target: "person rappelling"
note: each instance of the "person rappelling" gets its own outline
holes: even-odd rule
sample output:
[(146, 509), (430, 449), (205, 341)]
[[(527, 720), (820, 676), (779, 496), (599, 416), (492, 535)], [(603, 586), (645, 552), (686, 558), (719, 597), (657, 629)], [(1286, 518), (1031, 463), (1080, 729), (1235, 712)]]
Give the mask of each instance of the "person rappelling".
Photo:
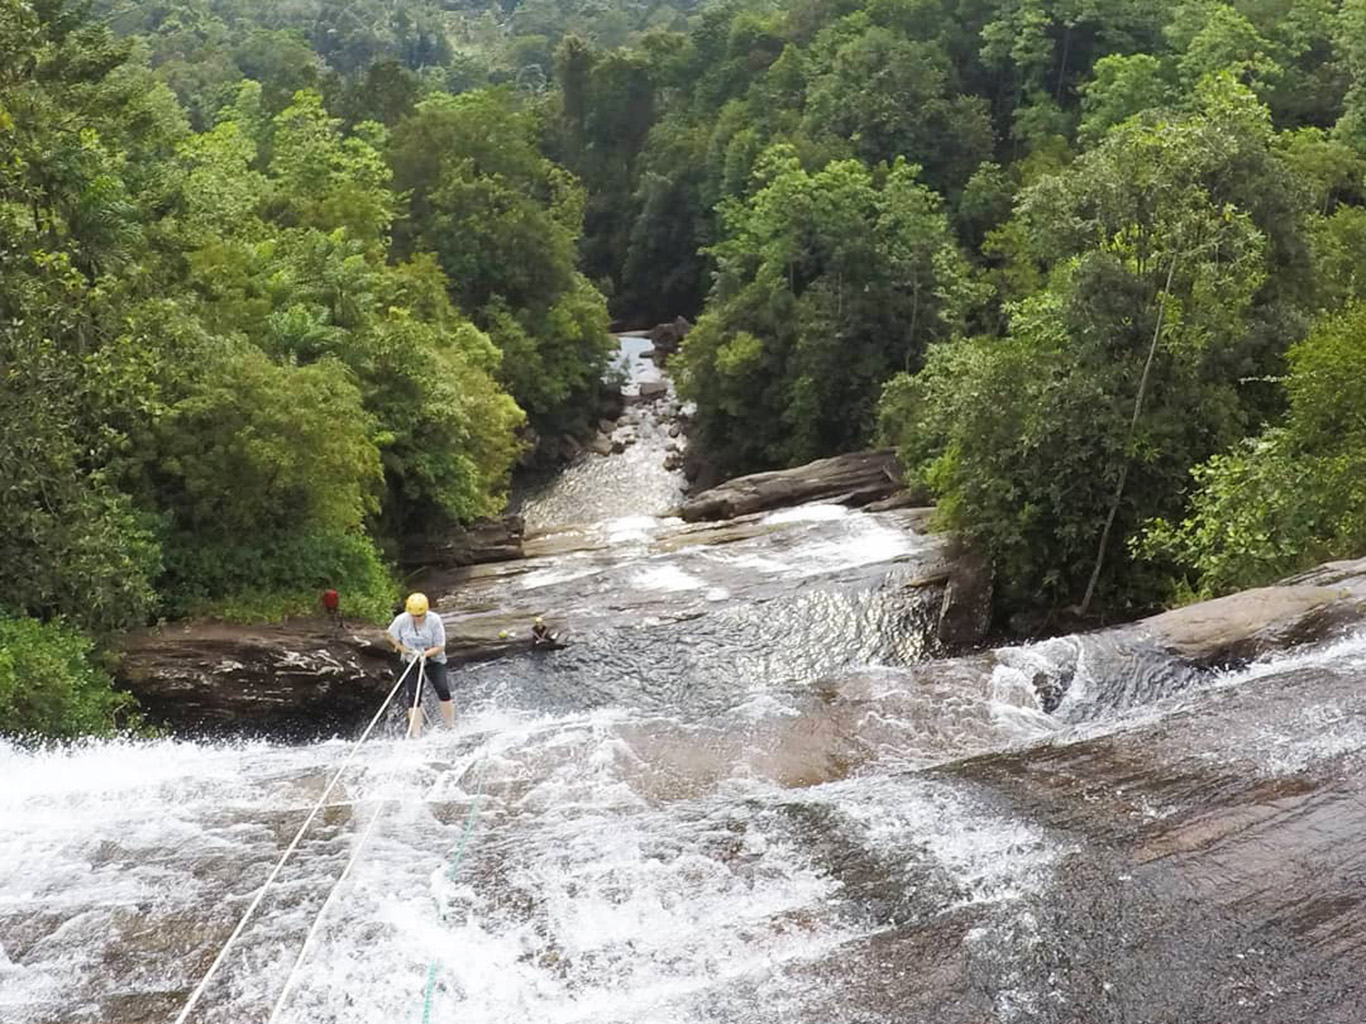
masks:
[(427, 596), (414, 591), (405, 601), (405, 611), (396, 616), (386, 632), (386, 637), (405, 663), (421, 659), (420, 671), (410, 671), (405, 686), (409, 718), (408, 734), (412, 737), (420, 736), (423, 719), (422, 710), (417, 700), (422, 677), (431, 684), (438, 697), (441, 716), (447, 726), (453, 728), (455, 713), (447, 678), (445, 628), (440, 616), (430, 611)]

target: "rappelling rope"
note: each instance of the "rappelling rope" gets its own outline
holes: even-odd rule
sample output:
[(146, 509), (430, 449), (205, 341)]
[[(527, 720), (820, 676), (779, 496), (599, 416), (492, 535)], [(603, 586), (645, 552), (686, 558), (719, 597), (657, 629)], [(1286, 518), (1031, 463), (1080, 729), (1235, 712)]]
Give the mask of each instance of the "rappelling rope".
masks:
[(301, 948), (266, 1024), (274, 1024), (288, 997), (292, 990), (300, 968), (306, 957), (320, 928), (322, 922), (335, 897), (357, 861), (388, 801), (381, 801), (376, 809), (339, 878), (332, 888), (317, 915)]
[[(322, 906), (319, 910), (294, 962), (266, 1024), (274, 1024), (295, 984), (300, 969), (330, 907), (367, 843), (388, 801), (381, 801), (375, 811), (356, 845), (341, 874), (331, 888)], [(412, 665), (420, 665), (414, 701), (410, 711), (414, 713), (419, 710), (425, 673), (425, 655), (415, 660), (404, 673), (411, 671)], [(411, 717), (408, 734), (411, 739)]]
[(334, 774), (320, 797), (243, 915), (232, 933), (194, 990), (174, 1023), (184, 1024), (229, 951), (262, 901), (266, 892), (276, 879), (344, 772), (349, 766), (403, 684), (408, 674), (420, 661), (414, 660), (402, 674), (342, 764)]
[[(452, 858), (446, 873), (447, 880), (454, 882), (457, 871), (466, 851), (469, 838), (472, 832), (484, 792), (484, 780), (487, 767), (487, 747), (482, 761), (474, 798), (459, 840), (452, 854)], [(438, 962), (434, 959), (429, 962), (425, 988), (422, 1024), (430, 1024), (434, 1000), (435, 987), (438, 974)]]

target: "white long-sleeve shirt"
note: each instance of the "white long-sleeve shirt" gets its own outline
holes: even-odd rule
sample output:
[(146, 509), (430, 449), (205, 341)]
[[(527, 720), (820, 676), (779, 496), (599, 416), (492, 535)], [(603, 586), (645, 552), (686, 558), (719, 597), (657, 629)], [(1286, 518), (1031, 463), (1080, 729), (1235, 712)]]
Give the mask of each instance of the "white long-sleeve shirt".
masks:
[[(437, 614), (429, 611), (425, 614), (423, 623), (420, 628), (408, 612), (401, 613), (393, 620), (387, 632), (404, 647), (421, 652), (434, 646), (440, 648), (439, 652), (429, 660), (444, 664), (447, 660), (445, 651), (446, 635), (443, 622)], [(404, 654), (405, 660), (412, 660), (416, 655)]]

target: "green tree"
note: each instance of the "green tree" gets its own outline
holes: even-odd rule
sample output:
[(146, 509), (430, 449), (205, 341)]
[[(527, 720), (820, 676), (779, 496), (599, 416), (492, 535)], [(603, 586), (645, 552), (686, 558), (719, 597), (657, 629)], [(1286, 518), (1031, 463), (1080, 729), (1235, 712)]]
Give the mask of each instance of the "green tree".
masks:
[(874, 174), (857, 161), (836, 162), (811, 175), (801, 167), (790, 147), (778, 146), (761, 160), (762, 186), (748, 202), (731, 201), (722, 208), (725, 238), (711, 249), (719, 270), (709, 308), (683, 346), (683, 388), (698, 404), (697, 426), (701, 442), (730, 470), (797, 462), (856, 446), (869, 438), (878, 388), (895, 370), (918, 367), (925, 345), (954, 331), (974, 298), (965, 261), (957, 251), (937, 197), (918, 180), (919, 168), (901, 161)]
[(855, 152), (868, 162), (890, 161), (901, 155), (922, 165), (926, 182), (942, 191), (960, 189), (979, 163), (993, 155), (993, 130), (985, 105), (980, 99), (954, 94), (947, 52), (937, 43), (902, 38), (886, 28), (873, 27), (840, 46), (831, 59), (829, 70), (812, 76), (805, 113), (805, 129), (811, 135), (826, 129), (851, 140)]
[[(450, 305), (446, 276), (428, 254), (391, 266), (383, 242), (393, 198), (387, 190), (389, 171), (365, 138), (344, 138), (336, 121), (321, 113), (315, 97), (303, 96), (301, 104), (279, 115), (268, 174), (253, 174), (254, 149), (233, 120), (200, 137), (190, 152), (194, 191), (225, 217), (190, 257), (197, 292), (205, 304), (205, 318), (222, 330), (248, 338), (278, 362), (305, 366), (330, 357), (346, 365), (360, 390), (366, 412), (376, 417), (373, 439), (383, 450), (385, 481), (380, 516), (386, 536), (399, 538), (414, 519), (425, 523), (467, 520), (499, 510), (509, 471), (519, 452), (514, 436), (524, 414), (496, 384), (500, 355), (487, 339)], [(310, 221), (310, 226), (281, 229), (280, 222)]]
[(132, 700), (128, 695), (114, 690), (108, 675), (97, 666), (91, 641), (70, 625), (59, 621), (41, 623), (32, 619), (0, 616), (0, 735), (75, 737), (85, 735), (107, 735), (130, 720)]
[(1338, 16), (1334, 34), (1334, 47), (1338, 64), (1345, 73), (1347, 80), (1342, 112), (1335, 126), (1336, 134), (1360, 153), (1366, 153), (1366, 0), (1343, 0)]
[(1093, 79), (1082, 87), (1082, 118), (1078, 134), (1084, 145), (1095, 145), (1111, 127), (1143, 111), (1166, 107), (1175, 94), (1162, 60), (1150, 54), (1107, 55), (1095, 64)]
[(1122, 545), (1146, 519), (1178, 509), (1189, 468), (1234, 441), (1267, 405), (1255, 380), (1275, 368), (1280, 353), (1267, 342), (1266, 324), (1294, 323), (1293, 288), (1271, 280), (1270, 269), (1292, 254), (1305, 260), (1300, 230), (1303, 199), (1274, 150), (1267, 113), (1246, 90), (1225, 76), (1204, 82), (1200, 112), (1175, 119), (1128, 120), (1064, 172), (1041, 181), (1024, 194), (1019, 213), (1025, 247), (1047, 276), (1047, 287), (1015, 308), (1007, 338), (952, 343), (935, 348), (919, 378), (899, 380), (883, 399), (884, 431), (901, 446), (908, 468), (941, 495), (941, 515), (996, 561), (1007, 601), (1063, 606), (1083, 602), (1098, 564), (1100, 606), (1111, 614), (1153, 604), (1165, 589), (1164, 567), (1129, 558)]
[(270, 217), (284, 226), (317, 227), (326, 230), (344, 228), (350, 237), (378, 246), (386, 246), (396, 203), (389, 186), (392, 173), (382, 156), (387, 141), (384, 129), (374, 122), (363, 122), (351, 137), (340, 134), (340, 120), (326, 115), (319, 93), (299, 92), (293, 103), (275, 117), (270, 168), (275, 187)]
[(277, 364), (252, 345), (234, 344), (208, 347), (201, 355), (202, 369), (189, 384), (189, 394), (169, 407), (161, 422), (162, 461), (158, 469), (167, 491), (165, 504), (175, 509), (178, 524), (194, 542), (262, 533), (286, 533), (297, 529), (327, 532), (359, 529), (368, 513), (377, 511), (376, 491), (380, 475), (378, 451), (370, 438), (375, 425), (363, 408), (356, 384), (340, 362), (326, 358), (302, 367)]
[(392, 128), (412, 112), (420, 95), (419, 77), (393, 58), (376, 62), (367, 69), (364, 77), (350, 84), (345, 90), (340, 102), (345, 115), (344, 119), (351, 127), (366, 121), (374, 121)]
[(1360, 342), (1366, 327), (1366, 308), (1358, 304), (1321, 320), (1306, 339), (1291, 349), (1286, 387), (1290, 406), (1284, 423), (1215, 456), (1192, 469), (1196, 489), (1185, 517), (1154, 520), (1136, 548), (1143, 555), (1172, 558), (1189, 573), (1182, 581), (1186, 590), (1206, 597), (1266, 583), (1323, 561), (1359, 555), (1366, 545), (1366, 409), (1361, 382), (1366, 371), (1366, 348)]
[(609, 350), (608, 319), (604, 300), (576, 269), (576, 246), (583, 220), (584, 192), (575, 178), (537, 152), (538, 122), (509, 91), (499, 90), (453, 97), (439, 95), (425, 100), (395, 134), (391, 154), (396, 186), (409, 196), (409, 216), (400, 239), (404, 252), (431, 251), (449, 278), (452, 301), (489, 335), (504, 354), (498, 374), (538, 430), (548, 433), (587, 421)]
[(162, 153), (183, 124), (152, 116), (164, 96), (155, 92), (121, 109), (111, 105), (126, 94), (127, 77), (116, 76), (127, 51), (59, 5), (34, 9), (11, 1), (0, 6), (0, 30), (6, 59), (0, 63), (0, 390), (0, 473), (7, 483), (0, 493), (0, 576), (6, 609), (47, 617), (67, 610), (80, 625), (103, 632), (137, 621), (150, 607), (159, 554), (147, 520), (120, 489), (115, 463), (128, 438), (128, 423), (157, 407), (157, 369), (152, 359), (129, 359), (118, 328), (139, 281), (149, 276), (155, 260), (139, 203), (163, 196), (163, 184), (140, 168), (127, 173), (116, 139), (149, 155)]

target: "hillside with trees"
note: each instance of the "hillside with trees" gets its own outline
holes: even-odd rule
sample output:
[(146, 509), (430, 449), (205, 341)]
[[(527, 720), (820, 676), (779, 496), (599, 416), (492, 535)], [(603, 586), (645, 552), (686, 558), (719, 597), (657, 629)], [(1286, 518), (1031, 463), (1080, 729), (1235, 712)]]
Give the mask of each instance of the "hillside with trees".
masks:
[[(897, 445), (909, 476), (937, 496), (940, 524), (963, 534), (995, 563), (1001, 609), (1090, 622), (1256, 583), (1365, 546), (1366, 362), (1366, 0), (1195, 0), (1167, 7), (1110, 0), (797, 0), (790, 3), (345, 2), (0, 0), (0, 613), (0, 712), (23, 725), (61, 733), (117, 720), (96, 652), (120, 629), (183, 616), (273, 617), (311, 607), (320, 584), (340, 585), (363, 614), (381, 615), (396, 591), (389, 567), (405, 534), (500, 511), (513, 469), (539, 442), (589, 424), (614, 322), (640, 326), (683, 314), (697, 321), (673, 367), (697, 411), (692, 444), (725, 473), (781, 466), (884, 441)], [(22, 682), (36, 674), (57, 680), (38, 702)]]

